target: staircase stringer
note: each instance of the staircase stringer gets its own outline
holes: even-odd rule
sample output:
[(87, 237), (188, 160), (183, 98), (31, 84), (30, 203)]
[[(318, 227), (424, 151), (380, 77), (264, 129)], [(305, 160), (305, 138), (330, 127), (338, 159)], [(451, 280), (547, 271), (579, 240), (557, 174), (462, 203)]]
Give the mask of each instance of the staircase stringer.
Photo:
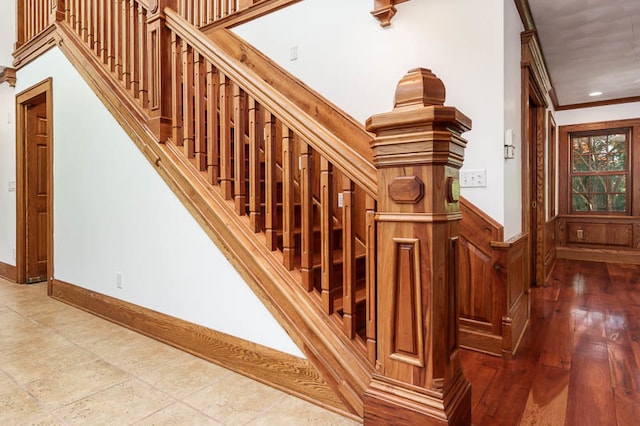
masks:
[(93, 55), (81, 40), (65, 22), (57, 22), (55, 39), (60, 48), (136, 145), (213, 241), (219, 247), (271, 313), (320, 372), (329, 385), (353, 414), (363, 416), (363, 394), (369, 384), (373, 368), (355, 343), (336, 331), (333, 319), (325, 314), (301, 289), (294, 277), (249, 229), (244, 218), (235, 214), (232, 205), (222, 198), (171, 144), (160, 143), (146, 124), (148, 116), (135, 100)]

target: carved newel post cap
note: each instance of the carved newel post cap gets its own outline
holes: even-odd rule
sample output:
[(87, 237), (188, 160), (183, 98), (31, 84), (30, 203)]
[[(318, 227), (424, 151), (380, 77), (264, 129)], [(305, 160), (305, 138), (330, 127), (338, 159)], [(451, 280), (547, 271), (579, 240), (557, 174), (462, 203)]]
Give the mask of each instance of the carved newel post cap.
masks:
[(417, 105), (421, 106), (444, 105), (446, 94), (445, 86), (439, 78), (428, 69), (422, 68), (417, 68), (409, 71), (400, 81), (396, 89), (394, 107), (398, 108)]

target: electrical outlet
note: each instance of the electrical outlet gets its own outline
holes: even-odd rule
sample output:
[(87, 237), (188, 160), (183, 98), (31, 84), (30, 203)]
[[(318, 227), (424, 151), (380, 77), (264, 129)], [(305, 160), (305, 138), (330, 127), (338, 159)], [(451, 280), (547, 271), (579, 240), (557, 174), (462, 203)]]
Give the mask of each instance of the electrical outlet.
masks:
[(122, 283), (122, 277), (121, 273), (117, 273), (116, 276), (116, 286), (118, 289), (122, 289), (123, 288)]
[(15, 192), (16, 190), (16, 182), (14, 181), (9, 181), (8, 184), (8, 191), (11, 192)]
[(460, 186), (468, 188), (475, 187), (486, 187), (486, 169), (477, 169), (475, 170), (464, 170), (460, 171)]
[(296, 61), (298, 58), (298, 46), (291, 46), (290, 49), (290, 61)]

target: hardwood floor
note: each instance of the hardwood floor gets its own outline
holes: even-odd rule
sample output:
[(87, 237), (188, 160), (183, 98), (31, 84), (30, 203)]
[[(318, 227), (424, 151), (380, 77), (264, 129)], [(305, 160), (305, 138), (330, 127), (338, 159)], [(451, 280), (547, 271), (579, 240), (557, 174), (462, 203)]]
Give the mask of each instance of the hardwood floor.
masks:
[(640, 425), (640, 266), (580, 261), (559, 260), (546, 286), (532, 289), (532, 304), (531, 321), (519, 351), (514, 360), (504, 361), (498, 358), (467, 351), (461, 352), (465, 374), (472, 385), (472, 420), (474, 425)]

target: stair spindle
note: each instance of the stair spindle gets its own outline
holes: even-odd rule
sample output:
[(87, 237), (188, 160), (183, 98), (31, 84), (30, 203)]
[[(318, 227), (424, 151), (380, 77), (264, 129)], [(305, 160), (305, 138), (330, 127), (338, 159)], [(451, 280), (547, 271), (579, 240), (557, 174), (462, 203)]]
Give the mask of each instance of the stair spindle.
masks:
[(300, 183), (301, 215), (302, 219), (301, 224), (301, 266), (302, 282), (303, 288), (310, 293), (314, 288), (313, 261), (313, 189), (312, 185), (313, 173), (313, 166), (312, 149), (306, 142), (302, 141), (301, 144), (300, 169)]
[(234, 201), (236, 213), (242, 216), (246, 214), (246, 181), (247, 177), (246, 156), (246, 143), (247, 127), (246, 125), (248, 117), (246, 93), (235, 83), (232, 86), (233, 99), (234, 133)]
[(344, 331), (348, 338), (353, 339), (356, 334), (356, 299), (355, 295), (356, 291), (356, 271), (355, 264), (356, 260), (355, 219), (355, 184), (348, 178), (343, 175), (342, 182), (342, 224), (343, 268), (343, 317)]
[(333, 165), (324, 157), (322, 157), (320, 171), (321, 199), (321, 288), (322, 306), (325, 312), (329, 315), (334, 312), (334, 293), (335, 289), (334, 258), (333, 211), (334, 194), (333, 181)]
[(194, 51), (192, 47), (188, 45), (186, 41), (183, 41), (182, 51), (183, 73), (183, 88), (182, 92), (183, 96), (183, 151), (186, 158), (193, 159), (195, 151), (194, 142), (195, 138), (194, 117), (194, 71)]
[(261, 174), (261, 148), (263, 145), (263, 116), (260, 105), (253, 97), (249, 97), (249, 112), (249, 209), (250, 225), (253, 232), (258, 232), (262, 230), (263, 224), (263, 218), (261, 209), (262, 195), (262, 186), (261, 181), (263, 177)]
[(198, 171), (206, 171), (207, 163), (206, 145), (205, 112), (205, 99), (206, 91), (204, 59), (200, 54), (194, 53), (194, 67), (195, 71), (194, 90), (194, 97), (195, 143), (195, 161)]
[(230, 82), (223, 73), (219, 73), (219, 90), (220, 100), (219, 105), (220, 123), (220, 162), (221, 166), (220, 173), (220, 183), (223, 197), (229, 201), (233, 196), (232, 165), (232, 150), (231, 143), (232, 137), (231, 133), (232, 125), (231, 121), (232, 117), (232, 112), (231, 107), (232, 99), (230, 87)]
[(294, 228), (295, 224), (294, 217), (295, 202), (294, 175), (294, 139), (293, 132), (284, 125), (282, 128), (282, 157), (283, 191), (282, 215), (283, 225), (283, 263), (288, 270), (294, 269), (295, 255), (295, 241)]
[(219, 145), (219, 132), (218, 109), (219, 95), (218, 91), (219, 85), (219, 80), (217, 71), (209, 61), (206, 61), (207, 99), (206, 113), (207, 121), (207, 179), (210, 184), (217, 185), (220, 174)]
[(377, 346), (376, 337), (377, 333), (376, 318), (376, 230), (375, 222), (376, 202), (374, 198), (367, 194), (365, 200), (365, 229), (366, 251), (366, 341), (368, 360), (375, 365), (377, 355), (376, 344)]
[(266, 244), (269, 250), (273, 251), (277, 249), (277, 219), (276, 215), (277, 201), (276, 152), (276, 121), (274, 115), (265, 110), (264, 122), (265, 158), (265, 230)]

